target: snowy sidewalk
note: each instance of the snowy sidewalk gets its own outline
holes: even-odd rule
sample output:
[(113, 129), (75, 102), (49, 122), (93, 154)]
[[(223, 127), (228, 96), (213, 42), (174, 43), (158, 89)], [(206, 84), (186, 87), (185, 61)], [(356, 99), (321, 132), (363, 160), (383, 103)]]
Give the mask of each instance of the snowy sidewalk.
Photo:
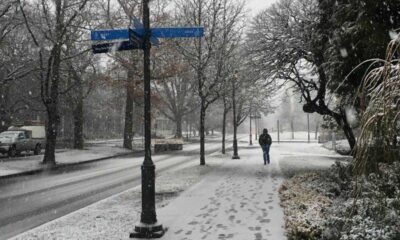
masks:
[(279, 204), (278, 188), (283, 180), (275, 173), (279, 172), (277, 159), (278, 155), (272, 154), (273, 161), (271, 165), (263, 166), (262, 153), (259, 147), (246, 147), (240, 149), (240, 160), (226, 160), (223, 165), (210, 172), (199, 183), (192, 187), (164, 208), (158, 209), (158, 220), (168, 228), (166, 234), (162, 239), (168, 240), (233, 239), (241, 240), (246, 239), (285, 239), (283, 225), (283, 212)]

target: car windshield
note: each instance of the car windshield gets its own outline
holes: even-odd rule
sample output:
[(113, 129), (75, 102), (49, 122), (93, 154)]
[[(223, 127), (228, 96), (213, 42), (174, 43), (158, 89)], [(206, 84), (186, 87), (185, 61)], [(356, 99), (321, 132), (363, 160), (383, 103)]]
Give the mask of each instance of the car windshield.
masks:
[(0, 137), (10, 138), (13, 137), (17, 136), (20, 132), (16, 131), (8, 131), (0, 133)]

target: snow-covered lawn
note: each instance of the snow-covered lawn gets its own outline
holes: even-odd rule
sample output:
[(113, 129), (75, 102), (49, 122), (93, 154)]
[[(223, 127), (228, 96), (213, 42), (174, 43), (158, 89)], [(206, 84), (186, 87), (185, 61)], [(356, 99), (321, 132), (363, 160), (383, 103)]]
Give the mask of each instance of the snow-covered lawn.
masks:
[[(294, 138), (292, 138), (292, 132), (289, 131), (279, 132), (279, 139), (282, 140), (292, 140), (297, 141), (295, 140), (302, 141), (307, 141), (308, 139), (308, 132), (306, 131), (295, 131), (293, 135)], [(277, 141), (278, 139), (278, 135), (276, 131), (269, 133), (274, 141)], [(315, 132), (310, 132), (310, 140), (313, 141), (317, 141), (318, 137), (318, 133), (317, 135), (317, 139), (315, 139)]]
[[(93, 147), (89, 147), (84, 150), (75, 150), (71, 149), (56, 152), (56, 160), (57, 164), (73, 164), (101, 159), (108, 158), (115, 156), (119, 156), (132, 153), (132, 151), (118, 147), (112, 146), (95, 146)], [(0, 176), (7, 176), (12, 174), (23, 173), (29, 171), (40, 170), (46, 167), (40, 164), (43, 158), (43, 155), (35, 155), (33, 156), (22, 156), (22, 157), (0, 160)]]

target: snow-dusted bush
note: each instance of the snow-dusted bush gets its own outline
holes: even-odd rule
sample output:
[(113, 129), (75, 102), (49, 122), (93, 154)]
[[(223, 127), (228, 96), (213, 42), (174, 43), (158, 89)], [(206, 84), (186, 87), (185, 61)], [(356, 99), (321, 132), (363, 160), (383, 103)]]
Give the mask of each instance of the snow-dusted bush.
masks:
[(336, 164), (328, 171), (317, 173), (310, 173), (292, 178), (283, 184), (280, 192), (282, 204), (284, 208), (286, 217), (286, 225), (289, 239), (358, 240), (377, 240), (400, 240), (400, 163), (396, 162), (390, 165), (386, 164), (380, 164), (380, 174), (373, 173), (363, 177), (352, 176), (353, 164), (346, 165)]
[(372, 173), (367, 176), (357, 178), (348, 182), (351, 187), (351, 191), (345, 191), (335, 200), (333, 205), (329, 210), (331, 217), (327, 218), (322, 227), (323, 229), (321, 239), (334, 240), (338, 239), (342, 240), (353, 239), (351, 240), (366, 239), (382, 239), (393, 240), (400, 239), (400, 163), (396, 163), (389, 165), (380, 164), (380, 174)]

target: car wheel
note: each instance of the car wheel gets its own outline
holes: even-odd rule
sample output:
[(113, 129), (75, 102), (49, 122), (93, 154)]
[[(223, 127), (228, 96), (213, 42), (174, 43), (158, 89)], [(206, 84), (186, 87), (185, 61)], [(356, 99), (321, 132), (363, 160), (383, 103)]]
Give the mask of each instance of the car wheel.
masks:
[(41, 150), (41, 146), (38, 144), (37, 144), (34, 150), (34, 155), (36, 155), (40, 154)]
[(11, 157), (15, 157), (17, 153), (16, 147), (15, 146), (11, 146), (10, 150), (9, 148), (8, 156)]

